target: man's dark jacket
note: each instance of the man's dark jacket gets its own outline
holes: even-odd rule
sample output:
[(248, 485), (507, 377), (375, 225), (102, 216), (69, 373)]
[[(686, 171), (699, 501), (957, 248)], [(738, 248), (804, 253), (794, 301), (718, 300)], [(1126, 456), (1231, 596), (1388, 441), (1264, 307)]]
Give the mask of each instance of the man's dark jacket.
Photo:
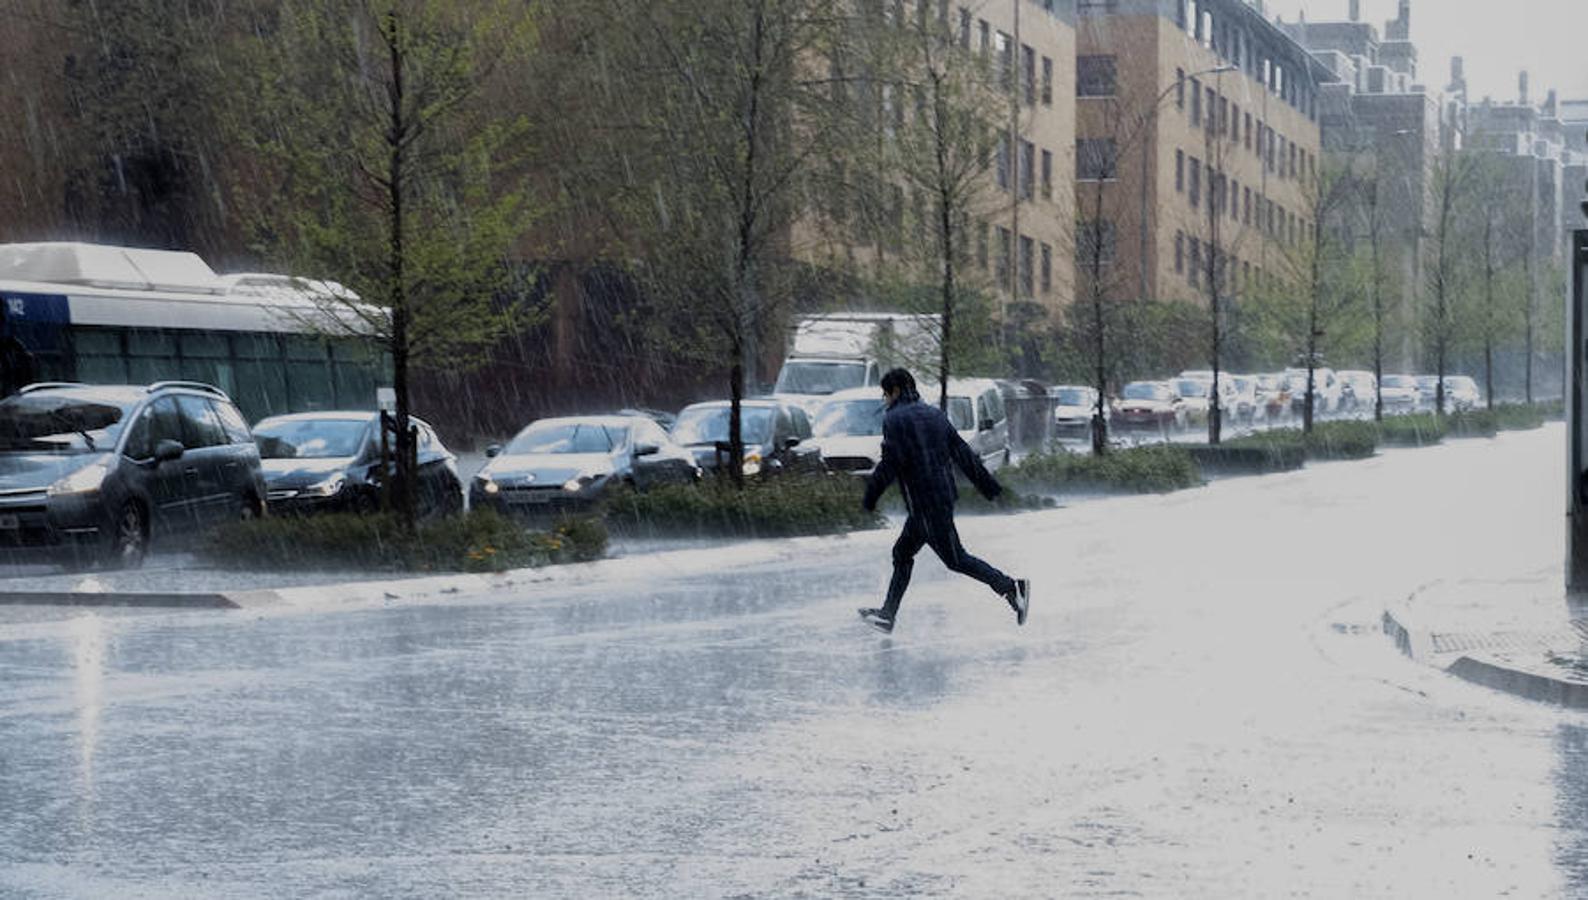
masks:
[(979, 491), (990, 500), (1002, 492), (1001, 486), (985, 467), (979, 457), (958, 434), (942, 411), (917, 399), (902, 399), (888, 410), (884, 419), (881, 460), (869, 479), (863, 502), (866, 509), (873, 509), (881, 495), (894, 480), (899, 480), (909, 511), (918, 514), (929, 511), (951, 511), (957, 499), (957, 490), (952, 470), (956, 464)]

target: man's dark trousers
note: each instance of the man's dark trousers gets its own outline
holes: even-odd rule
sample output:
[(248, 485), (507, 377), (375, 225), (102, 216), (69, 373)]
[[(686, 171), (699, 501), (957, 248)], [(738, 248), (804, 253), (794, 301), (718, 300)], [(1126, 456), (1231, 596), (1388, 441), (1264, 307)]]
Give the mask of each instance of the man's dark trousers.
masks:
[(902, 532), (893, 548), (893, 573), (881, 615), (891, 619), (895, 616), (911, 578), (914, 558), (923, 545), (929, 545), (950, 571), (966, 575), (986, 584), (1001, 595), (1008, 595), (1016, 586), (1011, 578), (982, 560), (967, 553), (961, 544), (954, 522), (952, 508), (929, 508), (909, 513)]

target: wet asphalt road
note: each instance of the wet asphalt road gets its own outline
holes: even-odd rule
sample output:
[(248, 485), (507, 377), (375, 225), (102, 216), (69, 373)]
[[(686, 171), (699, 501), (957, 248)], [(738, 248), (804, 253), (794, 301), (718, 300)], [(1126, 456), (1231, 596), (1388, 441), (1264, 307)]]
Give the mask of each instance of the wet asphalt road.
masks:
[(1560, 426), (1541, 431), (1215, 484), (1204, 490), (962, 523), (970, 549), (1036, 581), (1031, 624), (1018, 630), (999, 599), (924, 558), (891, 639), (862, 629), (853, 608), (874, 602), (886, 579), (888, 534), (801, 541), (791, 559), (723, 549), (720, 574), (655, 557), (605, 563), (517, 596), (455, 597), (443, 604), (271, 613), (0, 612), (0, 897), (854, 896), (1567, 897), (1588, 895), (1588, 719), (1486, 691), (1400, 659), (1376, 627), (1383, 603), (1437, 578), (1507, 577), (1556, 565), (1560, 556)]

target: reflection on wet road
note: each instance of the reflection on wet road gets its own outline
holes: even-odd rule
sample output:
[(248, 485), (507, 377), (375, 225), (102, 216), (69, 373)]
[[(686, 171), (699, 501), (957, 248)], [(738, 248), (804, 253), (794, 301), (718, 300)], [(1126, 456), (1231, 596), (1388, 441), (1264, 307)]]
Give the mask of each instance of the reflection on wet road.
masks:
[(292, 614), (168, 613), (127, 616), (70, 613), (0, 626), (0, 892), (33, 896), (1042, 896), (1112, 894), (1159, 896), (1579, 896), (1588, 888), (1584, 721), (1461, 683), (1401, 660), (1371, 627), (1382, 603), (1435, 578), (1512, 574), (1554, 564), (1558, 429), (1212, 486), (1167, 498), (1135, 498), (961, 525), (971, 551), (1037, 582), (1031, 625), (1017, 630), (1001, 600), (923, 559), (893, 638), (862, 629), (853, 608), (876, 601), (886, 579), (888, 534), (813, 542), (806, 560), (739, 562), (725, 549), (721, 574), (669, 573), (665, 558), (623, 560), (600, 573), (502, 596)]

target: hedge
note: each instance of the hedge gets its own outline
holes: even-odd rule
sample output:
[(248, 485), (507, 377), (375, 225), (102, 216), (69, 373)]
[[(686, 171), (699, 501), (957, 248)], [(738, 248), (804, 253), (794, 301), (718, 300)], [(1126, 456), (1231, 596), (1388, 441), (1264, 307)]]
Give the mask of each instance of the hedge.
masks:
[(561, 521), (549, 531), (535, 533), (491, 510), (476, 510), (469, 513), (420, 523), (415, 533), (405, 530), (396, 515), (341, 513), (315, 516), (269, 517), (230, 523), (213, 530), (195, 549), (200, 558), (233, 568), (256, 569), (296, 568), (409, 572), (487, 572), (597, 559), (605, 555), (608, 531), (599, 519), (584, 518)]
[(1163, 493), (1204, 484), (1202, 475), (1190, 453), (1179, 446), (1157, 445), (1109, 451), (1102, 457), (1076, 454), (1061, 450), (1034, 454), (998, 474), (1002, 481), (1020, 490), (1053, 494), (1075, 490), (1129, 493)]
[(864, 481), (853, 476), (833, 474), (746, 480), (742, 489), (736, 489), (726, 479), (710, 478), (698, 484), (662, 486), (643, 493), (628, 491), (615, 494), (606, 503), (606, 522), (612, 529), (629, 534), (661, 534), (672, 536), (774, 537), (838, 533), (880, 527), (884, 517), (861, 509)]

